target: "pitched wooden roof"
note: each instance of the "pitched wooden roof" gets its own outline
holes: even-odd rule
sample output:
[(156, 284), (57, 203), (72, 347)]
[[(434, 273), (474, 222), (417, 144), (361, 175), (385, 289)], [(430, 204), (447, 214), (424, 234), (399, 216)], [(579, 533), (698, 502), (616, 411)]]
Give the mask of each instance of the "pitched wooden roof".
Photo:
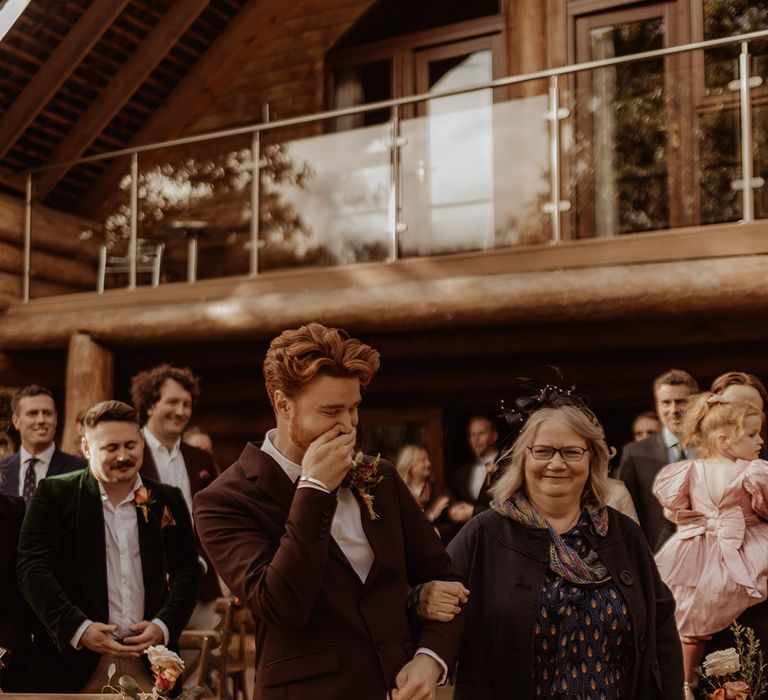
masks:
[[(0, 44), (0, 103), (0, 186), (10, 190), (17, 183), (12, 174), (39, 165), (119, 149), (128, 145), (226, 29), (233, 25), (246, 5), (272, 6), (263, 0), (104, 0), (95, 3), (84, 0), (33, 0)], [(73, 211), (108, 164), (94, 163), (68, 170), (52, 171), (37, 182), (37, 196), (52, 207)]]

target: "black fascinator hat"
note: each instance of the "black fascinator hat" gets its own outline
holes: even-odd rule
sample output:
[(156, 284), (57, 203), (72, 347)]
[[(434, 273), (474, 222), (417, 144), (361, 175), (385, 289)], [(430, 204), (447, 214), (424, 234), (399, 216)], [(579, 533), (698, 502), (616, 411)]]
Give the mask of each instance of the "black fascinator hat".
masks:
[(508, 404), (502, 398), (500, 409), (501, 415), (505, 420), (511, 432), (510, 441), (515, 438), (531, 415), (542, 408), (556, 408), (567, 406), (588, 410), (588, 399), (576, 393), (575, 386), (566, 384), (559, 368), (552, 367), (560, 382), (544, 384), (532, 378), (518, 377), (513, 381), (520, 386), (520, 392), (528, 394), (514, 399)]

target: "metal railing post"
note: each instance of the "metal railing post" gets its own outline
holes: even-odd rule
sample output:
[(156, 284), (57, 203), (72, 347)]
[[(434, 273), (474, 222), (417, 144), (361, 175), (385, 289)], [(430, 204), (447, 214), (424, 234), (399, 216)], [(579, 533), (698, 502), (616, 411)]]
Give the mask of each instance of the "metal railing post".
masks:
[(31, 250), (31, 230), (32, 208), (32, 174), (28, 173), (26, 181), (25, 204), (24, 233), (23, 277), (22, 301), (28, 302), (30, 297)]
[(251, 146), (251, 151), (252, 175), (250, 196), (251, 200), (250, 241), (250, 255), (249, 274), (251, 277), (258, 275), (259, 267), (259, 232), (260, 210), (260, 133), (256, 131), (252, 133)]
[(544, 205), (544, 211), (550, 214), (552, 237), (552, 243), (557, 244), (561, 241), (561, 212), (570, 210), (570, 202), (561, 200), (560, 171), (560, 120), (570, 116), (570, 109), (560, 107), (558, 75), (551, 75), (549, 82), (549, 110), (545, 116), (550, 125), (549, 153), (550, 169), (550, 201)]
[(392, 228), (392, 240), (391, 261), (396, 261), (399, 257), (399, 236), (406, 228), (402, 221), (402, 174), (400, 130), (400, 121), (399, 106), (395, 104), (392, 108), (392, 197), (393, 205)]
[(741, 45), (739, 61), (740, 106), (741, 118), (740, 122), (741, 132), (742, 195), (743, 214), (742, 218), (743, 222), (748, 223), (754, 221), (753, 168), (753, 152), (750, 89), (749, 73), (750, 71), (748, 42), (744, 41)]
[(130, 200), (130, 232), (128, 253), (129, 261), (129, 278), (128, 289), (134, 289), (137, 284), (137, 261), (138, 239), (138, 155), (135, 151), (131, 157), (131, 177)]

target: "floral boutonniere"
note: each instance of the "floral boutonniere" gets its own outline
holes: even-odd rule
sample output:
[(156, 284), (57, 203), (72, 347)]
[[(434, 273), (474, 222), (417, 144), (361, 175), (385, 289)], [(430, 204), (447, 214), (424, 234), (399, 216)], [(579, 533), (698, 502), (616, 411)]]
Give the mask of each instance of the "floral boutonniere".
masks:
[(151, 489), (146, 488), (145, 486), (141, 486), (134, 491), (134, 498), (137, 509), (142, 512), (146, 524), (148, 521), (148, 506), (154, 504), (155, 502), (151, 497), (152, 494)]
[(374, 510), (374, 498), (372, 491), (382, 480), (384, 476), (379, 473), (380, 455), (369, 461), (365, 457), (362, 451), (358, 451), (354, 458), (354, 465), (347, 474), (342, 483), (341, 487), (353, 489), (359, 494), (366, 506), (371, 521), (376, 520), (380, 517)]

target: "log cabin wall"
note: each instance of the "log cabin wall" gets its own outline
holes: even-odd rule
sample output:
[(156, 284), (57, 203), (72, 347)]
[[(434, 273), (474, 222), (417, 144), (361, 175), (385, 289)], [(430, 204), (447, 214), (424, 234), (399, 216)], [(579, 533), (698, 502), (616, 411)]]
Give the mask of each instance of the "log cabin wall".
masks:
[[(30, 293), (30, 298), (96, 290), (98, 251), (96, 245), (89, 245), (88, 239), (94, 225), (83, 219), (35, 204), (32, 214), (34, 221)], [(21, 199), (0, 193), (0, 306), (22, 299), (25, 207)]]

